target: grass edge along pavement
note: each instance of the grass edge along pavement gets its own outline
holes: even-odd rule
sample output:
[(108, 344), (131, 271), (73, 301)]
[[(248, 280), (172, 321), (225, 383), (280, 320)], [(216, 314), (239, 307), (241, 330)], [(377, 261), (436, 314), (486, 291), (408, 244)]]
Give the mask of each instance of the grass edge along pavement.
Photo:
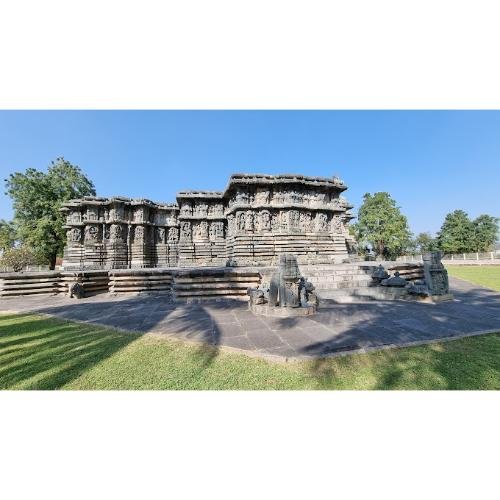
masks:
[(481, 335), (414, 347), (388, 349), (369, 353), (280, 364), (205, 346), (189, 345), (182, 341), (137, 333), (125, 333), (114, 329), (32, 314), (2, 314), (0, 318), (0, 389), (174, 389), (364, 389), (500, 389), (500, 333)]
[(500, 265), (486, 265), (482, 266), (466, 265), (447, 265), (446, 268), (448, 271), (449, 275), (492, 290), (500, 291)]

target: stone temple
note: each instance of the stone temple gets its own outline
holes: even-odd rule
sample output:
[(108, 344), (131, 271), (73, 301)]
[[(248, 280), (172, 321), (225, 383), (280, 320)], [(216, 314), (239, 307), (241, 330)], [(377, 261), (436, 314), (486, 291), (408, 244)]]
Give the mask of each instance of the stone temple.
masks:
[(176, 203), (158, 203), (144, 199), (88, 197), (67, 201), (62, 209), (66, 214), (67, 243), (64, 254), (63, 265), (64, 270), (90, 270), (217, 266), (272, 266), (278, 263), (280, 255), (287, 253), (295, 255), (299, 264), (332, 264), (346, 261), (352, 241), (346, 226), (353, 217), (349, 211), (352, 207), (341, 194), (348, 187), (338, 178), (308, 177), (300, 175), (233, 174), (223, 192), (185, 191), (177, 193)]

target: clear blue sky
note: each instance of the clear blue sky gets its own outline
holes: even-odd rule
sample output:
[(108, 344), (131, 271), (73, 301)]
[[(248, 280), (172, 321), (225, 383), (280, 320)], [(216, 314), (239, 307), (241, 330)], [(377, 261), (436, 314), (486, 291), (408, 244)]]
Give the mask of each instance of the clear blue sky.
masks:
[[(2, 180), (10, 173), (32, 167), (45, 170), (52, 159), (61, 156), (80, 166), (94, 182), (99, 195), (120, 195), (149, 198), (155, 201), (175, 201), (175, 192), (185, 189), (223, 190), (231, 173), (242, 172), (271, 173), (297, 173), (322, 176), (338, 175), (350, 186), (345, 195), (358, 209), (365, 192), (389, 191), (408, 217), (413, 232), (438, 230), (446, 213), (460, 207), (474, 217), (482, 213), (500, 216), (500, 111), (474, 111), (0, 111), (0, 172)], [(12, 217), (11, 201), (2, 191), (0, 202), (0, 219)]]

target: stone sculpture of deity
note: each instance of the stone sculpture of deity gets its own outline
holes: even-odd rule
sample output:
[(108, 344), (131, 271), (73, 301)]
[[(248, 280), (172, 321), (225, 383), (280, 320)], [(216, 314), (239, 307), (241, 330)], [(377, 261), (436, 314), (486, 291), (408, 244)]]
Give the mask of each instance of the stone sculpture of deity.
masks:
[(299, 229), (299, 212), (296, 210), (292, 210), (289, 214), (289, 218), (290, 228), (291, 230), (295, 230)]
[(171, 243), (177, 243), (179, 239), (179, 229), (176, 227), (172, 227), (170, 228), (169, 229), (168, 238), (168, 242)]
[(264, 188), (257, 188), (255, 195), (255, 203), (259, 205), (265, 205), (269, 204), (270, 198), (270, 193), (268, 189)]
[(190, 239), (191, 237), (191, 226), (190, 222), (185, 221), (181, 223), (181, 239), (186, 240)]
[(260, 224), (260, 230), (265, 231), (269, 231), (271, 228), (271, 219), (269, 211), (265, 210), (264, 210), (260, 212), (260, 218), (259, 216)]
[(68, 241), (73, 242), (80, 242), (81, 238), (81, 230), (78, 228), (73, 228), (67, 232), (67, 237)]
[(237, 213), (237, 227), (238, 231), (244, 231), (245, 229), (245, 213), (241, 212)]
[(122, 241), (123, 237), (123, 228), (121, 224), (112, 224), (110, 227), (110, 240), (117, 241)]
[(252, 231), (253, 229), (253, 212), (251, 211), (247, 211), (245, 215), (245, 230), (248, 231)]
[(211, 240), (219, 239), (224, 237), (224, 223), (220, 221), (216, 222), (212, 222), (210, 225), (209, 231), (209, 235)]
[(184, 201), (181, 205), (180, 210), (180, 214), (183, 216), (191, 216), (192, 214), (192, 203), (188, 201)]
[(328, 224), (327, 215), (324, 213), (319, 212), (316, 216), (316, 230), (319, 232), (326, 232), (328, 229)]
[(162, 244), (166, 243), (165, 242), (165, 228), (163, 227), (157, 227), (156, 230), (157, 243)]
[(341, 217), (337, 215), (333, 215), (331, 222), (331, 227), (332, 233), (337, 234), (342, 233), (343, 231), (343, 226)]
[(202, 239), (207, 239), (208, 237), (208, 223), (206, 220), (202, 220), (198, 225), (196, 229), (196, 234), (197, 238)]
[(235, 218), (233, 214), (229, 214), (227, 217), (227, 221), (228, 227), (227, 225), (228, 233), (228, 234), (233, 235), (235, 232)]
[(99, 230), (98, 226), (94, 225), (91, 225), (86, 227), (85, 238), (88, 240), (94, 241), (98, 240)]
[(145, 228), (142, 226), (136, 226), (134, 232), (134, 243), (144, 243), (145, 235)]

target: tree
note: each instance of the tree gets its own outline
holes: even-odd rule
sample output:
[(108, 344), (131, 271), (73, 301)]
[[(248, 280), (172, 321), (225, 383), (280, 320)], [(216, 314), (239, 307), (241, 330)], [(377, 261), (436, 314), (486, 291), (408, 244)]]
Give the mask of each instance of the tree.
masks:
[(410, 244), (412, 235), (409, 229), (407, 219), (401, 212), (396, 203), (387, 192), (380, 192), (372, 195), (368, 193), (364, 195), (363, 203), (359, 210), (356, 228), (358, 239), (366, 241), (372, 244), (377, 254), (390, 258), (394, 258), (399, 255), (401, 255)]
[(25, 246), (23, 246), (16, 248), (9, 248), (5, 250), (0, 258), (0, 267), (12, 268), (14, 272), (19, 272), (23, 270), (26, 266), (31, 265), (37, 263), (37, 258), (35, 254), (32, 250)]
[(16, 239), (16, 234), (13, 222), (8, 222), (2, 219), (0, 222), (0, 255), (4, 251), (8, 249), (13, 247)]
[(418, 234), (415, 240), (416, 246), (419, 252), (422, 253), (434, 251), (438, 249), (437, 241), (432, 237), (430, 233), (426, 232), (423, 232)]
[(456, 210), (446, 215), (446, 216), (437, 238), (440, 249), (447, 253), (465, 253), (475, 251), (474, 232), (474, 227), (467, 214), (462, 210)]
[(94, 184), (83, 173), (78, 166), (74, 166), (63, 158), (57, 158), (49, 167), (46, 173), (30, 168), (23, 173), (19, 172), (13, 173), (5, 180), (7, 193), (13, 200), (14, 220), (21, 241), (34, 249), (39, 256), (49, 263), (50, 269), (54, 268), (57, 255), (62, 253), (65, 242), (63, 225), (65, 221), (60, 209), (63, 202), (73, 198), (78, 198), (95, 194)]
[(483, 252), (491, 250), (497, 240), (498, 230), (499, 232), (498, 218), (484, 214), (476, 218), (473, 222), (475, 249), (478, 252)]

